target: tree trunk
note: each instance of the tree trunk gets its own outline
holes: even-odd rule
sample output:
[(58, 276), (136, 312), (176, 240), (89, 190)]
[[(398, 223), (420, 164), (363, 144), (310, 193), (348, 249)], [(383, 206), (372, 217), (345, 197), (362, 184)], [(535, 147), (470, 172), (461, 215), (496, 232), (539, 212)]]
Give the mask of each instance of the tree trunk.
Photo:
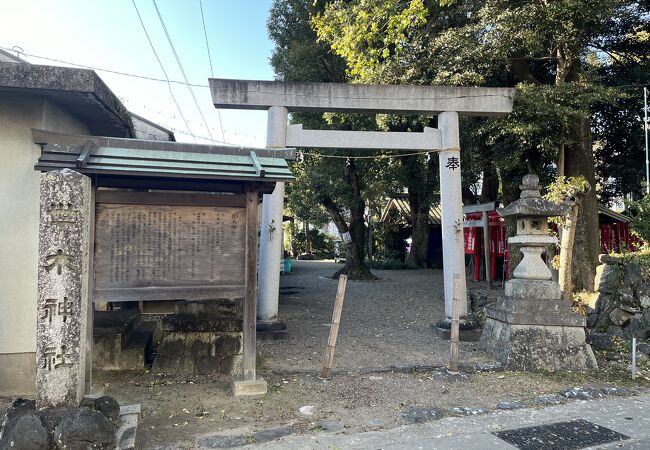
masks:
[(427, 189), (426, 184), (421, 183), (423, 175), (421, 163), (416, 155), (412, 155), (400, 159), (401, 164), (406, 175), (408, 195), (408, 199), (410, 210), (410, 221), (412, 229), (411, 238), (412, 240), (409, 253), (406, 257), (406, 264), (415, 268), (427, 268), (428, 245), (429, 231), (428, 220), (429, 210), (431, 202), (431, 196)]
[(419, 195), (415, 194), (409, 194), (409, 203), (411, 211), (412, 239), (410, 250), (405, 263), (414, 268), (427, 268), (429, 228), (428, 222), (429, 206), (428, 202), (422, 202)]
[(498, 175), (495, 164), (492, 160), (486, 158), (483, 162), (483, 172), (481, 192), (479, 199), (480, 203), (485, 203), (497, 200), (497, 198), (499, 187)]
[(577, 221), (575, 234), (573, 267), (572, 271), (574, 280), (573, 285), (574, 290), (587, 290), (592, 291), (594, 287), (595, 270), (600, 249), (600, 237), (594, 163), (592, 148), (591, 133), (588, 117), (582, 117), (574, 126), (574, 131), (576, 138), (576, 143), (565, 146), (565, 176), (583, 176), (589, 183), (591, 188), (582, 201)]
[(343, 268), (335, 273), (332, 278), (336, 279), (342, 274), (346, 274), (350, 280), (367, 280), (378, 279), (370, 271), (366, 263), (365, 256), (366, 229), (364, 220), (365, 204), (361, 196), (361, 190), (359, 178), (354, 160), (349, 160), (345, 168), (346, 180), (353, 195), (353, 199), (349, 207), (350, 215), (350, 225), (348, 226), (340, 210), (331, 197), (325, 196), (322, 201), (323, 206), (327, 209), (331, 217), (341, 234), (349, 233), (350, 241), (346, 243), (346, 262)]
[(292, 217), (291, 221), (290, 222), (290, 228), (291, 232), (290, 233), (292, 257), (297, 257), (298, 253), (297, 248), (297, 243), (295, 238), (296, 232), (296, 228), (295, 217)]
[(560, 263), (558, 281), (562, 294), (565, 299), (572, 299), (573, 286), (572, 265), (575, 236), (580, 205), (579, 201), (575, 201), (565, 218), (565, 222), (562, 228), (562, 234), (560, 248)]
[(368, 225), (367, 251), (368, 258), (371, 262), (373, 259), (373, 231), (372, 214), (372, 210), (370, 210), (367, 221)]
[(357, 280), (378, 279), (370, 271), (367, 266), (365, 259), (365, 233), (363, 221), (363, 214), (361, 214), (361, 220), (359, 220), (358, 210), (356, 214), (351, 212), (351, 221), (350, 226), (348, 226), (339, 210), (333, 202), (331, 198), (325, 197), (323, 204), (329, 213), (341, 234), (349, 233), (351, 241), (346, 243), (346, 261), (344, 267), (335, 273), (332, 278), (337, 279), (339, 275), (344, 274), (348, 275), (348, 279)]
[(309, 222), (304, 220), (303, 225), (305, 232), (305, 253), (307, 254), (311, 254), (311, 249), (309, 231)]

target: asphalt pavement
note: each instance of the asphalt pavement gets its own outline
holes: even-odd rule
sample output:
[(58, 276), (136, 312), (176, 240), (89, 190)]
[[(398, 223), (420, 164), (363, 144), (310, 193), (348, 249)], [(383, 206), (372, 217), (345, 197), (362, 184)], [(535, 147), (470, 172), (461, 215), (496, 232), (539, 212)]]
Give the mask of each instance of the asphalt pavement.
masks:
[(386, 430), (349, 434), (329, 434), (325, 433), (296, 435), (263, 444), (245, 446), (256, 450), (267, 449), (299, 450), (310, 449), (384, 449), (388, 450), (437, 449), (452, 449), (475, 450), (492, 449), (551, 450), (586, 448), (609, 449), (650, 449), (650, 392), (635, 396), (627, 397), (608, 397), (596, 400), (576, 400), (560, 405), (538, 409), (530, 408), (494, 412), (478, 416), (450, 417), (422, 424), (414, 424)]

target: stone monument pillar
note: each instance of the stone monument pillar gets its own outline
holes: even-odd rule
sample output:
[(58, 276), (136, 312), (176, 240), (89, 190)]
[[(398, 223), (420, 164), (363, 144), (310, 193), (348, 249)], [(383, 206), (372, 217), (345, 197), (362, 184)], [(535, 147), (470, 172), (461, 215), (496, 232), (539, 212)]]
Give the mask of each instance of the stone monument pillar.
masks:
[(487, 307), (486, 322), (480, 341), (480, 348), (494, 356), (507, 370), (581, 370), (598, 366), (591, 348), (585, 341), (585, 318), (573, 312), (569, 301), (562, 298), (558, 283), (553, 281), (551, 272), (541, 257), (546, 245), (556, 243), (558, 239), (548, 234), (547, 217), (565, 215), (567, 207), (554, 204), (541, 197), (538, 176), (529, 174), (523, 177), (521, 198), (497, 212), (503, 217), (514, 217), (517, 221), (517, 236), (509, 238), (509, 243), (521, 245), (522, 260), (513, 272), (513, 278), (505, 283), (505, 295), (498, 299), (496, 307)]
[(91, 183), (88, 177), (68, 169), (42, 173), (40, 187), (39, 265), (38, 269), (36, 402), (38, 408), (55, 407), (78, 407), (84, 395), (85, 383), (87, 309), (89, 305), (89, 246), (91, 203)]

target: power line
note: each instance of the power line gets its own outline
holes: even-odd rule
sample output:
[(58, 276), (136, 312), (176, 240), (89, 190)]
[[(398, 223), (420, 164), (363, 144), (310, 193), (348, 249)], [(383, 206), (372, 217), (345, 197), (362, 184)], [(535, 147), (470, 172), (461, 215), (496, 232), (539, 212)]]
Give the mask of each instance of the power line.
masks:
[[(104, 72), (151, 81), (175, 84), (194, 87), (207, 88), (211, 87), (207, 84), (188, 83), (177, 80), (164, 79), (148, 76), (88, 65), (81, 64), (54, 58), (42, 56), (21, 51), (20, 54), (27, 57), (60, 63), (81, 68)], [(636, 89), (646, 87), (650, 88), (650, 82), (643, 84), (607, 85), (604, 87), (627, 89)], [(443, 99), (469, 98), (482, 97), (486, 97), (486, 95), (466, 95), (462, 96), (455, 96), (440, 98)], [(351, 97), (331, 96), (320, 96), (316, 98), (349, 98)], [(403, 98), (391, 97), (391, 99), (400, 100), (408, 100), (413, 98)], [(6, 47), (0, 46), (0, 49), (7, 51), (16, 51)], [(265, 91), (255, 91), (259, 93), (272, 94), (275, 92)], [(421, 86), (428, 86), (426, 85), (418, 85)], [(310, 97), (314, 97), (312, 94)]]
[(174, 45), (171, 38), (159, 9), (156, 3), (156, 0), (151, 0), (154, 6), (163, 29), (173, 53), (179, 68), (184, 79), (191, 96), (203, 122), (211, 139), (213, 139), (213, 137), (206, 120), (196, 98), (192, 88), (189, 84), (189, 81), (183, 67)]
[(169, 78), (160, 59), (150, 38), (136, 4), (135, 0), (131, 0), (134, 7), (138, 17), (143, 30), (146, 36), (152, 50), (162, 70), (167, 81), (169, 91), (175, 105), (190, 134), (192, 134), (191, 129), (174, 95)]
[[(201, 15), (202, 22), (207, 51), (211, 73), (211, 77), (214, 78), (214, 74), (212, 61), (209, 43), (207, 35), (207, 32), (202, 4), (202, 0), (199, 0)], [(223, 126), (220, 112), (220, 108), (216, 108), (222, 137), (222, 139), (225, 139), (225, 135), (223, 130)]]
[[(27, 57), (60, 63), (81, 68), (104, 72), (151, 81), (177, 84), (187, 86), (205, 88), (210, 88), (208, 84), (187, 83), (182, 81), (165, 79), (136, 74), (99, 67), (81, 64), (63, 60), (42, 56), (21, 51), (20, 54)], [(615, 85), (605, 85), (605, 87), (627, 89), (636, 89), (646, 87), (650, 87), (648, 83), (642, 84), (638, 84)], [(442, 99), (471, 98), (480, 97), (486, 97), (486, 95), (466, 95), (462, 96), (453, 96), (441, 98)], [(317, 96), (317, 98), (341, 98), (356, 99), (353, 97), (329, 96)], [(268, 94), (273, 94), (276, 92), (266, 91), (256, 91), (257, 93)], [(9, 48), (0, 46), (0, 49), (7, 51), (16, 51)], [(400, 100), (407, 100), (413, 98), (403, 98), (391, 97), (391, 99)], [(314, 97), (312, 94), (310, 97)]]
[[(25, 52), (20, 52), (20, 54), (27, 57), (39, 59), (47, 61), (55, 62), (81, 68), (110, 73), (118, 75), (141, 79), (149, 81), (186, 85), (184, 82), (176, 80), (171, 80), (130, 73), (109, 69), (86, 65), (53, 58), (32, 54)], [(194, 87), (209, 88), (209, 85), (195, 84), (189, 84)], [(7, 51), (16, 51), (3, 47), (0, 46), (0, 49)]]
[(209, 43), (207, 35), (207, 30), (206, 30), (204, 14), (202, 4), (202, 0), (199, 0), (202, 22), (204, 34), (206, 45), (207, 52), (209, 60), (210, 69), (212, 78), (214, 78), (214, 75), (211, 55)]

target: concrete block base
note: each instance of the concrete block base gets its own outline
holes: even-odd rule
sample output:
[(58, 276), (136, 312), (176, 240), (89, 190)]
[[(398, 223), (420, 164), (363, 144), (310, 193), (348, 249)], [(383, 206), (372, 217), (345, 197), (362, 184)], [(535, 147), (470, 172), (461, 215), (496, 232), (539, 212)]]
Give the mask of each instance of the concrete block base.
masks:
[(258, 395), (267, 394), (267, 383), (262, 377), (258, 377), (254, 380), (231, 380), (231, 389), (233, 396)]
[[(474, 329), (472, 330), (459, 330), (459, 340), (465, 342), (476, 342), (480, 340), (481, 334), (481, 329)], [(435, 326), (434, 329), (435, 335), (441, 339), (446, 340), (451, 340), (451, 331), (448, 329), (442, 328)]]
[(583, 327), (556, 325), (532, 325), (507, 323), (488, 316), (480, 341), (480, 349), (495, 357), (506, 370), (546, 370), (550, 371), (565, 370), (583, 370), (598, 367), (592, 350), (585, 340), (585, 332)]
[[(466, 321), (459, 324), (459, 340), (465, 342), (478, 342), (481, 336), (481, 330), (477, 326), (476, 322), (470, 321)], [(444, 320), (440, 320), (433, 327), (435, 335), (441, 339), (450, 340), (451, 336), (451, 322)]]
[(287, 336), (287, 328), (286, 324), (282, 321), (278, 321), (268, 322), (261, 322), (259, 320), (256, 324), (256, 335), (257, 339), (262, 340), (272, 340), (285, 339)]

